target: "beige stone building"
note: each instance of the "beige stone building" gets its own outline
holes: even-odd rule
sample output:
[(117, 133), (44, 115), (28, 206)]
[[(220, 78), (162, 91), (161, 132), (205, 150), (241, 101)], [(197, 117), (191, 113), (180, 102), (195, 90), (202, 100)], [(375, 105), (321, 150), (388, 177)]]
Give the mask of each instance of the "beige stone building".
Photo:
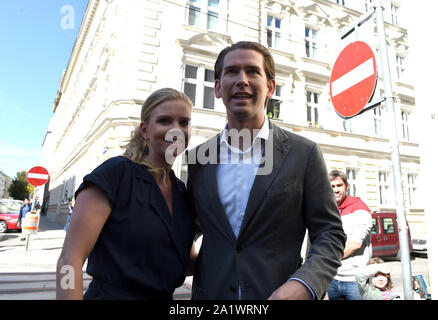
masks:
[[(48, 215), (62, 224), (65, 219), (66, 205), (85, 175), (106, 159), (122, 152), (120, 146), (137, 124), (142, 103), (151, 91), (162, 87), (169, 86), (186, 92), (194, 102), (192, 121), (192, 137), (189, 148), (195, 147), (220, 131), (226, 123), (225, 109), (221, 100), (215, 98), (213, 68), (217, 53), (226, 46), (241, 40), (257, 41), (270, 48), (275, 60), (277, 89), (267, 108), (267, 115), (281, 127), (312, 139), (321, 145), (328, 169), (342, 169), (350, 176), (351, 194), (360, 196), (372, 210), (395, 210), (388, 126), (389, 119), (385, 104), (346, 121), (337, 115), (330, 101), (329, 84), (332, 66), (343, 47), (357, 38), (354, 34), (341, 41), (340, 34), (372, 6), (372, 1), (348, 0), (292, 0), (90, 0), (67, 67), (61, 78), (51, 119), (44, 139), (41, 163), (49, 170), (51, 178), (44, 196), (49, 203)], [(425, 232), (423, 207), (416, 200), (417, 178), (420, 171), (419, 145), (412, 124), (412, 114), (416, 107), (413, 82), (409, 75), (409, 48), (408, 33), (398, 15), (401, 1), (384, 0), (385, 25), (399, 127), (400, 153), (406, 212), (413, 236), (419, 236)], [(374, 49), (379, 67), (377, 32), (372, 18), (358, 32), (357, 39), (367, 42)], [(186, 166), (178, 160), (173, 168), (179, 177), (186, 179)], [(379, 75), (375, 98), (383, 94), (382, 79)]]

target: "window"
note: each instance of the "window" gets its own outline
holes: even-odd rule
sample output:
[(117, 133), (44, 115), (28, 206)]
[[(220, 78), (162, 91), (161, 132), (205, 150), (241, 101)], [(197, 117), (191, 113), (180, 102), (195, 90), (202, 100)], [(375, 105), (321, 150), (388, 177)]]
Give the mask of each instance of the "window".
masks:
[(351, 169), (347, 168), (346, 170), (347, 180), (349, 184), (349, 187), (347, 193), (348, 196), (357, 196), (358, 193), (357, 188), (358, 185), (357, 178), (358, 171), (355, 169)]
[(188, 18), (188, 24), (190, 25), (208, 29), (211, 30), (219, 30), (219, 0), (190, 0), (188, 5), (189, 9)]
[(267, 46), (270, 48), (280, 48), (281, 38), (281, 19), (268, 14), (267, 17)]
[(204, 108), (209, 109), (214, 109), (215, 96), (214, 89), (214, 71), (209, 69), (204, 69)]
[(389, 172), (385, 171), (379, 171), (378, 174), (378, 182), (380, 205), (386, 205), (390, 204), (390, 197), (391, 197), (390, 193), (389, 176)]
[(402, 56), (398, 55), (396, 55), (396, 66), (398, 79), (402, 79), (405, 70), (404, 65), (404, 58)]
[(371, 232), (372, 234), (376, 234), (379, 233), (379, 227), (378, 222), (376, 218), (373, 218), (372, 221), (372, 225)]
[(341, 5), (345, 6), (345, 0), (336, 0), (337, 4), (341, 4)]
[(190, 65), (185, 65), (185, 77), (184, 88), (184, 92), (192, 101), (193, 105), (196, 105), (196, 85), (197, 73), (198, 67)]
[(346, 119), (348, 120), (343, 120), (343, 127), (345, 132), (352, 132), (352, 120), (350, 119)]
[(185, 67), (184, 86), (183, 90), (186, 95), (191, 99), (194, 106), (201, 108), (210, 109), (214, 109), (215, 102), (214, 83), (214, 72), (212, 69), (186, 64)]
[(401, 112), (402, 124), (402, 136), (404, 140), (409, 141), (409, 130), (408, 117), (408, 113), (404, 111)]
[(398, 11), (399, 7), (392, 3), (391, 4), (391, 10), (392, 24), (396, 26), (398, 26)]
[(415, 204), (416, 192), (417, 189), (416, 184), (417, 175), (416, 174), (408, 173), (408, 195), (409, 203), (411, 206)]
[(306, 56), (312, 58), (316, 58), (317, 56), (317, 48), (318, 50), (317, 41), (317, 30), (307, 27), (305, 29), (305, 40), (306, 52)]
[(384, 218), (382, 219), (383, 225), (383, 233), (387, 234), (391, 234), (395, 233), (395, 231), (394, 220), (391, 218)]
[(200, 26), (201, 22), (201, 10), (200, 6), (201, 4), (201, 0), (191, 0), (193, 1), (189, 1), (189, 25), (198, 26)]
[(371, 10), (372, 10), (373, 7), (372, 0), (366, 0), (364, 1), (365, 5), (365, 12), (367, 12)]
[(374, 129), (374, 133), (376, 137), (382, 137), (382, 113), (381, 108), (377, 107), (373, 109), (373, 113)]
[(275, 92), (272, 98), (268, 100), (268, 104), (266, 108), (266, 113), (268, 117), (268, 118), (279, 119), (280, 115), (280, 107), (282, 102), (282, 98), (281, 98), (283, 86), (281, 85), (276, 85)]
[(319, 127), (319, 115), (318, 108), (319, 94), (311, 91), (306, 91), (307, 97), (307, 122), (309, 126), (312, 126)]

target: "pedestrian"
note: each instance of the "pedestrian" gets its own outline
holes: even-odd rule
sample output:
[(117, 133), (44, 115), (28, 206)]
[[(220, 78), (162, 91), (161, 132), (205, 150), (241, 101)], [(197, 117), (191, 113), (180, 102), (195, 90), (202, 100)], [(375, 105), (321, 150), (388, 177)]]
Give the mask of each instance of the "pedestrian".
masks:
[(389, 267), (385, 265), (383, 260), (377, 257), (371, 259), (366, 266), (359, 268), (356, 275), (356, 279), (358, 284), (359, 290), (362, 300), (399, 300), (400, 296), (394, 294), (391, 290), (393, 286), (390, 273), (391, 271)]
[[(188, 190), (192, 196), (199, 225), (203, 238), (195, 268), (192, 290), (192, 299), (318, 299), (323, 296), (340, 263), (345, 239), (339, 214), (329, 182), (322, 154), (317, 144), (305, 138), (280, 128), (267, 119), (265, 109), (268, 100), (275, 93), (275, 68), (273, 59), (268, 49), (258, 43), (242, 41), (222, 50), (215, 63), (215, 96), (222, 99), (226, 109), (228, 123), (222, 132), (197, 148), (189, 151)], [(300, 251), (307, 227), (313, 246), (306, 261), (302, 266)], [(195, 157), (195, 164), (189, 161)]]
[[(186, 148), (189, 141), (192, 103), (185, 94), (170, 88), (165, 88), (153, 92), (144, 102), (140, 117), (141, 122), (134, 130), (122, 156), (118, 156), (108, 159), (86, 176), (75, 194), (76, 201), (62, 251), (57, 264), (57, 299), (123, 299), (170, 300), (175, 289), (184, 283), (194, 236), (193, 216), (188, 202), (184, 183), (177, 178), (171, 169), (174, 158)], [(82, 267), (88, 257), (86, 272), (92, 276), (92, 280), (83, 296)], [(73, 279), (74, 283), (68, 282)]]
[[(17, 227), (21, 227), (22, 225), (22, 221), (26, 216), (27, 213), (31, 211), (31, 204), (30, 199), (26, 198), (25, 197), (24, 202), (19, 211), (19, 213), (17, 221)], [(27, 238), (23, 235), (21, 235), (20, 240), (24, 240)]]
[(359, 197), (349, 196), (347, 194), (349, 187), (347, 177), (344, 172), (338, 170), (334, 170), (329, 173), (329, 178), (337, 203), (341, 216), (343, 228), (347, 236), (347, 239), (341, 265), (328, 290), (328, 296), (330, 300), (360, 300), (361, 296), (359, 290), (356, 280), (356, 273), (359, 268), (365, 266), (372, 256), (371, 241), (371, 234), (372, 220), (369, 208)]
[(64, 226), (64, 231), (67, 232), (70, 223), (71, 217), (71, 215), (73, 212), (75, 200), (74, 196), (71, 201), (68, 209), (68, 213), (65, 225)]

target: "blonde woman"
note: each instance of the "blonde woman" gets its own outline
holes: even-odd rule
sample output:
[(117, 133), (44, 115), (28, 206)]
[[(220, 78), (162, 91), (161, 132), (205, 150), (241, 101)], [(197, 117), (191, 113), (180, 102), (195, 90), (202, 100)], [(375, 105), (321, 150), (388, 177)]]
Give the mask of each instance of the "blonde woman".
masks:
[[(185, 94), (170, 88), (165, 88), (153, 92), (144, 103), (141, 112), (141, 123), (133, 132), (123, 155), (108, 159), (89, 174), (85, 176), (75, 195), (76, 202), (57, 267), (57, 299), (172, 299), (173, 291), (182, 284), (185, 278), (194, 237), (194, 227), (192, 214), (186, 199), (186, 190), (183, 182), (176, 178), (171, 168), (174, 158), (186, 148), (189, 141), (192, 103)], [(82, 266), (88, 257), (87, 272), (93, 278), (85, 294), (83, 296)]]

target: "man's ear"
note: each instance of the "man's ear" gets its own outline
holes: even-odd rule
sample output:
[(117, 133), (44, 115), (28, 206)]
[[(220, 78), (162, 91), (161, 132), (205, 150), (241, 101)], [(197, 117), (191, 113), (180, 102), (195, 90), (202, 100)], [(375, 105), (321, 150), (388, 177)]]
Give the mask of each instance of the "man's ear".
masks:
[(221, 85), (219, 80), (217, 79), (216, 78), (214, 85), (214, 89), (216, 98), (221, 98), (222, 96), (221, 89)]
[(273, 96), (275, 92), (276, 84), (275, 79), (271, 79), (273, 80), (269, 80), (267, 84), (268, 89), (267, 98), (272, 98), (272, 96)]

